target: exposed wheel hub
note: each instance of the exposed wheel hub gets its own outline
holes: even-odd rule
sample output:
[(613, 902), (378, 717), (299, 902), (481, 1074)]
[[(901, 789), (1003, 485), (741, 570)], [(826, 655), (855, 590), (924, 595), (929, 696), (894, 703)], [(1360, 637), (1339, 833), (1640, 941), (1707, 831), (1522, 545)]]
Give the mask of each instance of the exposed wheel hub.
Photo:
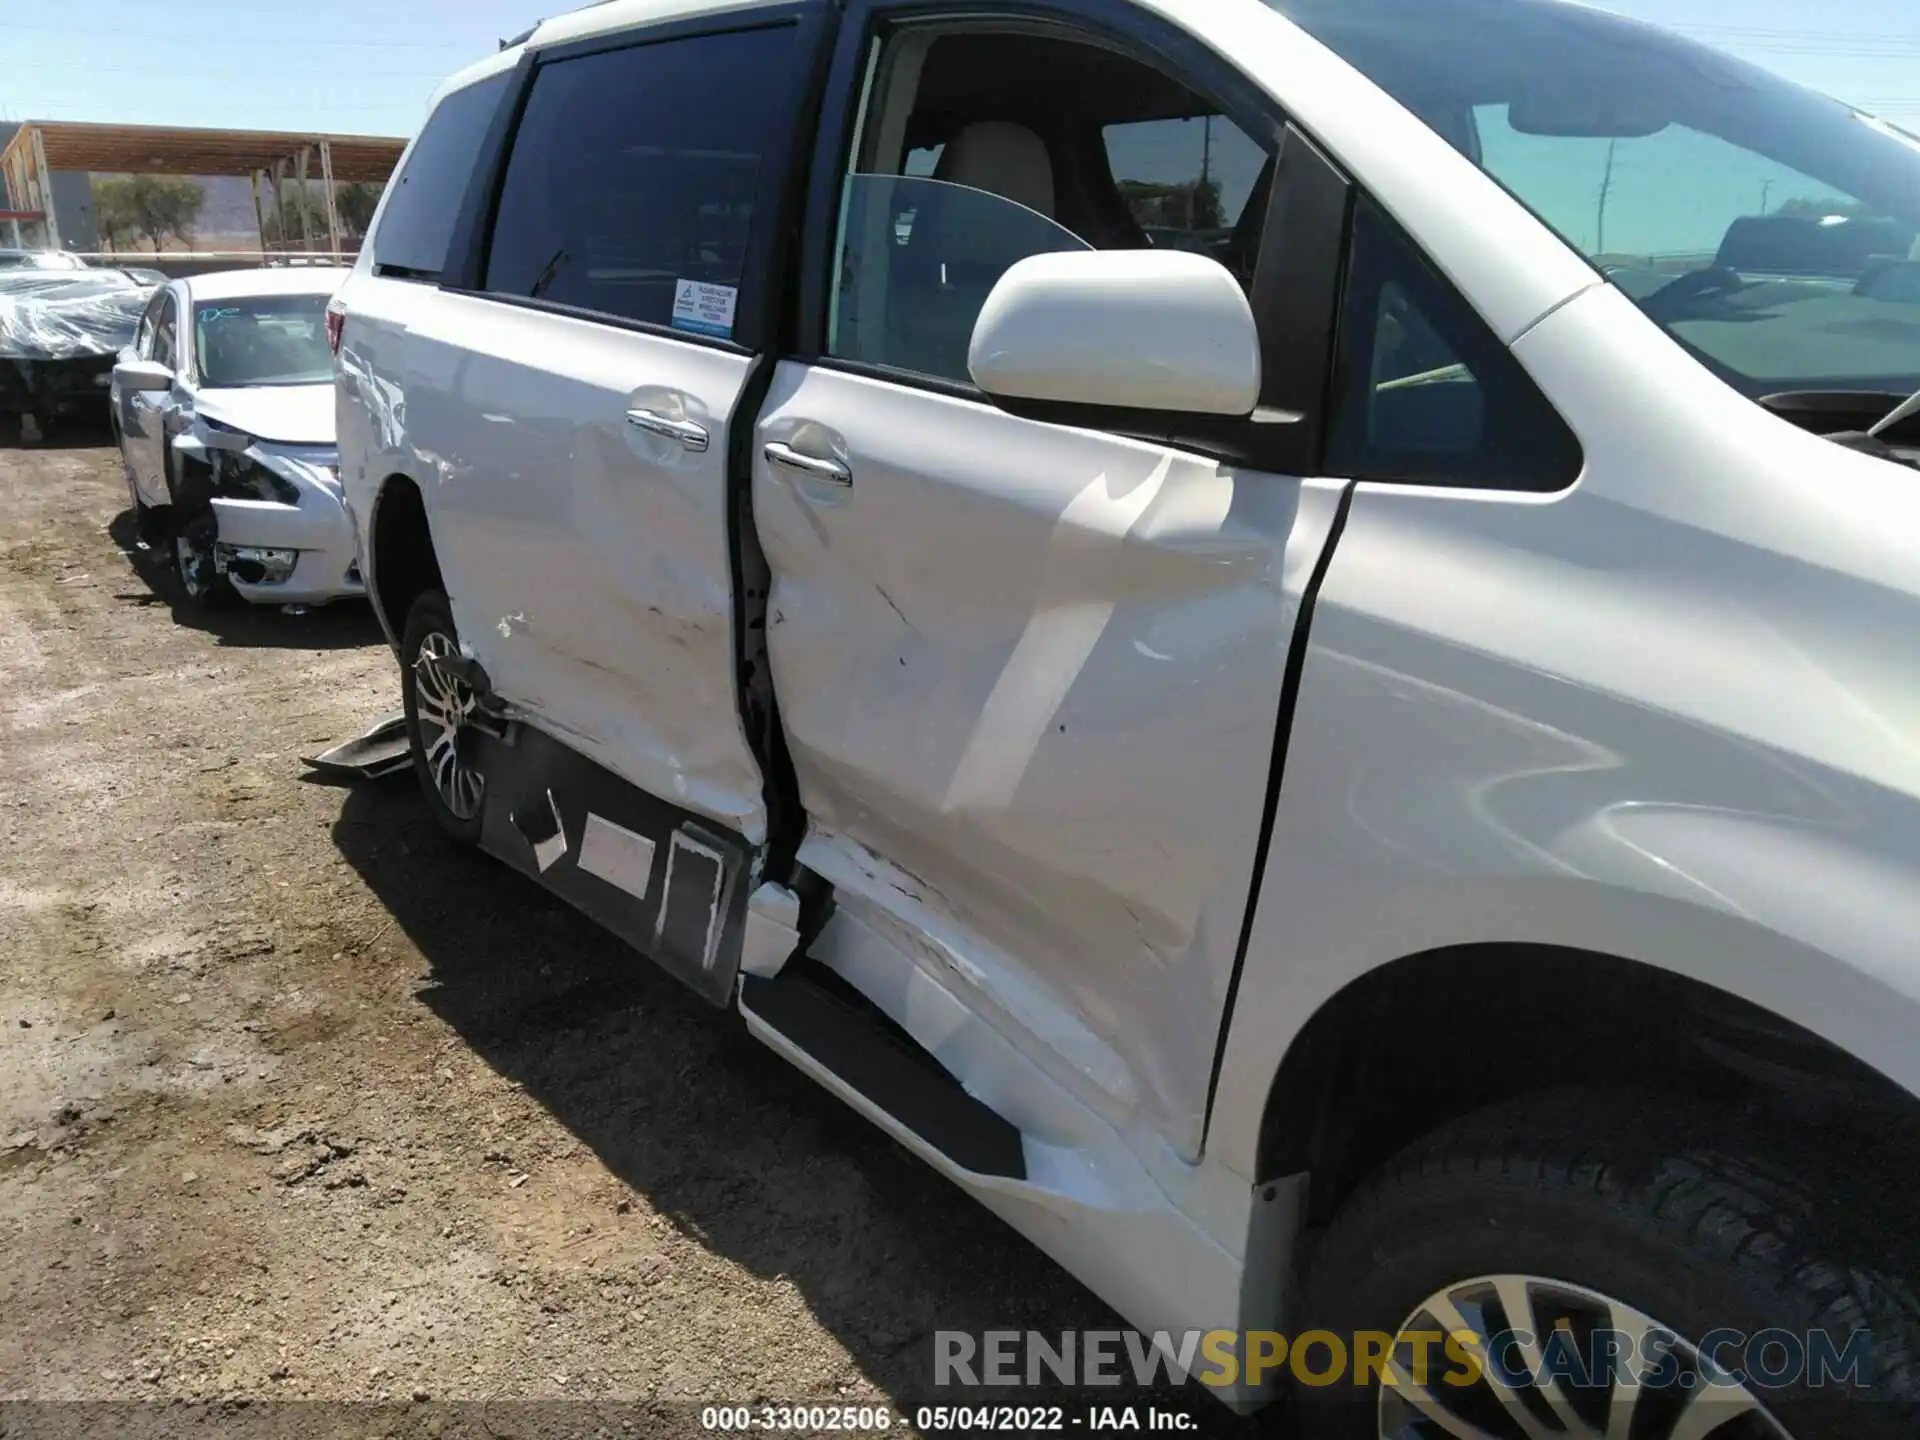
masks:
[(413, 662), (419, 740), (434, 786), (443, 804), (457, 819), (470, 820), (479, 813), (485, 781), (473, 760), (472, 749), (477, 698), (471, 686), (445, 663), (457, 657), (457, 646), (451, 637), (435, 630), (424, 638)]
[(203, 598), (211, 589), (214, 578), (212, 552), (200, 543), (200, 538), (191, 531), (181, 530), (174, 537), (174, 554), (176, 567), (182, 587), (189, 597), (197, 600)]
[(1696, 1345), (1626, 1304), (1579, 1286), (1533, 1276), (1497, 1275), (1463, 1281), (1429, 1297), (1404, 1321), (1379, 1386), (1378, 1433), (1382, 1440), (1705, 1440), (1791, 1440), (1748, 1387), (1714, 1365)]

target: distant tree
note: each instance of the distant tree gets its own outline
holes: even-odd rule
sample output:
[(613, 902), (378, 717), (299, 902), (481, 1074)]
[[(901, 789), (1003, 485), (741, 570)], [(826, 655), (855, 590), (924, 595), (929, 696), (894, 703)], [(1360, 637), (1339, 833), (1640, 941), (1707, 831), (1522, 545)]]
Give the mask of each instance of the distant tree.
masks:
[(1190, 188), (1190, 199), (1191, 227), (1196, 230), (1217, 230), (1225, 227), (1226, 223), (1219, 182), (1210, 177), (1195, 181)]
[(1160, 183), (1131, 180), (1120, 180), (1119, 189), (1137, 222), (1144, 226), (1205, 232), (1224, 228), (1226, 223), (1219, 183), (1209, 178), (1181, 183)]
[[(365, 236), (382, 191), (381, 185), (365, 182), (338, 184), (334, 192), (335, 209), (343, 236)], [(302, 235), (301, 188), (299, 181), (289, 181), (282, 184), (282, 199), (278, 212), (269, 206), (262, 211), (263, 239), (271, 245), (296, 240)], [(309, 242), (323, 248), (326, 240), (326, 195), (324, 182), (309, 179), (305, 186), (305, 232)]]
[(148, 175), (125, 175), (96, 179), (92, 186), (97, 226), (108, 235), (117, 249), (128, 238), (147, 241), (157, 255), (169, 237), (189, 246), (206, 197), (203, 185), (184, 177)]
[(352, 235), (363, 236), (367, 233), (384, 187), (378, 183), (352, 182), (337, 187), (335, 194), (336, 210), (343, 228)]
[(96, 227), (100, 236), (109, 249), (117, 251), (129, 248), (139, 239), (130, 208), (116, 191), (117, 181), (110, 179), (95, 179), (92, 185)]

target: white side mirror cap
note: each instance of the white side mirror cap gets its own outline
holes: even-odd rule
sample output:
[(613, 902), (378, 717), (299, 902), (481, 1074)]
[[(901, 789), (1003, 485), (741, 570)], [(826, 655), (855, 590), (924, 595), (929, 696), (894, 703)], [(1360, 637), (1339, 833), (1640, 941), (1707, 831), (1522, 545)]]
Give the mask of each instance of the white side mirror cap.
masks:
[(174, 375), (167, 367), (155, 361), (134, 358), (120, 361), (114, 366), (113, 379), (124, 392), (155, 392), (169, 390), (174, 382)]
[(990, 294), (975, 324), (969, 354), (969, 370), (977, 386), (994, 398), (1123, 409), (1231, 416), (1249, 416), (1259, 401), (1262, 362), (1257, 326), (1244, 290), (1226, 267), (1205, 256), (1170, 250), (1052, 252), (1023, 259), (1007, 270)]

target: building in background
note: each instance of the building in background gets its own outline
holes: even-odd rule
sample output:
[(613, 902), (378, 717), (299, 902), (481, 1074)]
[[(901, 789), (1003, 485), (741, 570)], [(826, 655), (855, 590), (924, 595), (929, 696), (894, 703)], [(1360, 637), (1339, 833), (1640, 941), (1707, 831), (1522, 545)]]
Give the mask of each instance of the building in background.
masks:
[(88, 254), (237, 257), (279, 253), (342, 257), (356, 253), (378, 193), (391, 174), (407, 142), (397, 138), (29, 121), (0, 127), (0, 245), (56, 248)]

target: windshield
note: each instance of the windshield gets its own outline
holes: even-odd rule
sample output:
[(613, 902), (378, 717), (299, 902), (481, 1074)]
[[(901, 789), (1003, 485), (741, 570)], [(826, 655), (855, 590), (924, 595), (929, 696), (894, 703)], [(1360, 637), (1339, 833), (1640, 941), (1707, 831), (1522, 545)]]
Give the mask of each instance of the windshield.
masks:
[(324, 329), (325, 294), (294, 294), (197, 302), (194, 309), (194, 342), (200, 382), (208, 387), (313, 384), (332, 380), (331, 356)]
[(1869, 390), (1903, 395), (1920, 387), (1920, 139), (1756, 67), (1650, 26), (1552, 0), (1266, 0), (1385, 89), (1516, 196), (1669, 333), (1730, 382), (1755, 397), (1792, 390)]

